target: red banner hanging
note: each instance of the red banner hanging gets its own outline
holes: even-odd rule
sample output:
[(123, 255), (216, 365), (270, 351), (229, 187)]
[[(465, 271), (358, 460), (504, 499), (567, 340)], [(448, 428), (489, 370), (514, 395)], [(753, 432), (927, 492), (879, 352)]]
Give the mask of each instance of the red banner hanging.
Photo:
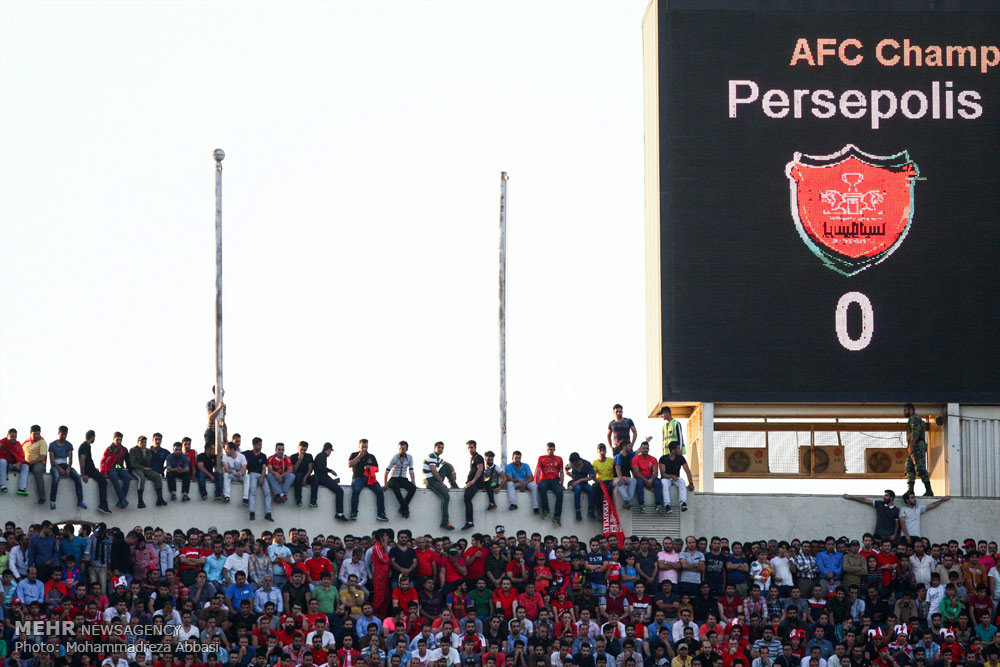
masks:
[(622, 548), (624, 544), (624, 532), (613, 498), (605, 484), (597, 482), (603, 492), (604, 500), (602, 514), (602, 532), (607, 538), (613, 535), (617, 539), (618, 547)]

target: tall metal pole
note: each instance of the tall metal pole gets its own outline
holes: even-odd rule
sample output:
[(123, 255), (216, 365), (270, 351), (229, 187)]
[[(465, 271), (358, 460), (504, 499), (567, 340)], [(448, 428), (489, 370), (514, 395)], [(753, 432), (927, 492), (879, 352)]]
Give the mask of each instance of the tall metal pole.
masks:
[(507, 247), (506, 224), (507, 202), (507, 188), (508, 176), (506, 172), (501, 172), (500, 223), (499, 262), (499, 354), (500, 376), (500, 421), (501, 441), (500, 445), (502, 465), (507, 466), (507, 412), (506, 389), (506, 261)]
[[(223, 400), (223, 328), (222, 303), (222, 162), (226, 153), (221, 149), (215, 149), (213, 156), (216, 162), (216, 214), (215, 219), (216, 241), (216, 386), (216, 406), (221, 405)], [(224, 445), (222, 441), (221, 413), (215, 421), (215, 436), (216, 470), (222, 470), (222, 457)]]

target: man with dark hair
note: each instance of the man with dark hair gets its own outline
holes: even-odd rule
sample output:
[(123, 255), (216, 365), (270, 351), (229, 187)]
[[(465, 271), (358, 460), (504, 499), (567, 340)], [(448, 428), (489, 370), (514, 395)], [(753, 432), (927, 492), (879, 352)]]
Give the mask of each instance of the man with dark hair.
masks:
[(875, 535), (895, 540), (898, 530), (899, 508), (894, 504), (895, 498), (895, 492), (891, 489), (885, 489), (882, 500), (869, 500), (865, 498), (844, 493), (843, 498), (868, 506), (874, 507), (876, 515)]
[(312, 473), (314, 460), (313, 455), (307, 452), (308, 446), (308, 442), (304, 441), (300, 441), (297, 452), (291, 455), (293, 481), (292, 485), (296, 507), (302, 505), (302, 489), (303, 485)]
[(404, 518), (409, 518), (409, 504), (416, 492), (413, 456), (408, 454), (408, 443), (404, 441), (399, 441), (397, 454), (393, 456), (388, 465), (384, 475), (384, 486), (393, 492), (399, 505), (400, 515)]
[(346, 522), (347, 518), (344, 514), (344, 493), (340, 486), (339, 476), (329, 466), (329, 458), (333, 450), (333, 445), (327, 441), (323, 446), (321, 453), (316, 456), (313, 463), (313, 473), (310, 479), (310, 507), (317, 507), (318, 495), (318, 487), (322, 486), (331, 490), (335, 497), (335, 518)]
[(671, 443), (676, 443), (678, 448), (678, 453), (682, 455), (686, 454), (686, 447), (680, 422), (672, 417), (672, 412), (670, 406), (665, 406), (660, 410), (660, 415), (664, 421), (664, 425), (662, 431), (662, 436), (663, 456), (669, 453)]
[(88, 430), (83, 441), (78, 448), (78, 458), (83, 482), (87, 483), (91, 478), (97, 483), (99, 500), (98, 511), (104, 513), (110, 513), (107, 494), (107, 479), (99, 470), (95, 464), (92, 447), (96, 439), (95, 431)]
[(376, 497), (376, 517), (378, 521), (388, 522), (389, 520), (385, 513), (384, 498), (384, 492), (377, 479), (378, 464), (377, 460), (368, 450), (368, 439), (360, 439), (358, 450), (349, 457), (348, 464), (353, 473), (350, 520), (357, 520), (358, 507), (361, 491), (366, 488), (372, 491)]
[(30, 436), (22, 445), (24, 460), (35, 480), (36, 491), (38, 496), (37, 504), (44, 504), (46, 494), (44, 477), (47, 454), (47, 444), (40, 434), (40, 426), (33, 424), (30, 428)]
[(83, 496), (83, 489), (82, 480), (78, 472), (72, 467), (73, 445), (68, 440), (68, 427), (60, 426), (58, 430), (58, 438), (49, 444), (48, 451), (51, 466), (50, 495), (50, 509), (55, 510), (58, 491), (58, 485), (61, 477), (68, 477), (74, 482), (78, 508), (87, 509)]
[(581, 496), (586, 494), (588, 503), (588, 518), (595, 519), (595, 488), (591, 486), (591, 482), (595, 480), (596, 476), (593, 466), (576, 452), (571, 452), (569, 459), (569, 465), (566, 470), (571, 478), (567, 486), (573, 491), (575, 517), (578, 522), (582, 520)]
[(147, 437), (139, 436), (136, 446), (129, 450), (127, 464), (132, 477), (137, 483), (137, 508), (146, 508), (143, 497), (146, 479), (152, 481), (157, 498), (156, 505), (163, 506), (167, 504), (163, 496), (162, 488), (163, 482), (162, 477), (150, 467), (151, 454), (147, 447)]
[(0, 493), (7, 493), (7, 485), (9, 470), (18, 471), (18, 480), (17, 495), (27, 495), (26, 489), (28, 480), (29, 468), (25, 462), (22, 445), (17, 441), (17, 432), (16, 428), (9, 428), (6, 438), (0, 440)]
[(609, 422), (607, 436), (607, 445), (612, 448), (612, 453), (617, 454), (621, 450), (623, 445), (627, 443), (635, 444), (637, 437), (637, 430), (633, 421), (629, 418), (623, 417), (623, 407), (619, 404), (614, 404), (613, 409), (614, 419)]
[[(547, 519), (551, 516), (555, 525), (560, 527), (564, 490), (564, 480), (565, 472), (562, 458), (555, 454), (556, 444), (550, 441), (546, 446), (546, 454), (539, 457), (535, 472), (535, 478), (539, 491), (539, 497), (543, 519)], [(551, 490), (555, 497), (554, 511), (550, 514), (548, 495)]]
[(466, 520), (462, 530), (467, 530), (474, 527), (473, 518), (473, 509), (472, 500), (477, 493), (484, 488), (483, 475), (485, 464), (483, 457), (477, 453), (477, 444), (475, 440), (470, 440), (466, 443), (470, 458), (470, 468), (464, 488), (463, 496), (463, 500), (465, 507), (465, 516)]
[[(687, 511), (687, 493), (694, 490), (693, 476), (686, 460), (680, 453), (680, 443), (671, 440), (666, 446), (669, 452), (658, 459), (660, 478), (659, 482), (662, 486), (663, 506), (668, 514), (672, 503), (670, 491), (671, 487), (676, 487), (678, 491), (678, 500), (682, 511)], [(687, 476), (687, 484), (680, 475), (682, 469)]]
[(176, 495), (177, 481), (179, 480), (181, 485), (182, 501), (186, 502), (190, 500), (189, 494), (191, 477), (190, 474), (190, 462), (188, 457), (182, 450), (182, 445), (180, 441), (173, 443), (172, 452), (168, 457), (166, 463), (166, 478), (171, 500), (176, 500)]

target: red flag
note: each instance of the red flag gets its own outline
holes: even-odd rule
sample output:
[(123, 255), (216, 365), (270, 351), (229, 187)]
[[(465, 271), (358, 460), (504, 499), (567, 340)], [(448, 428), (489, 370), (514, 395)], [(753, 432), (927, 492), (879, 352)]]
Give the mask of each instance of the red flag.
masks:
[(612, 497), (604, 483), (597, 482), (601, 487), (605, 501), (603, 505), (602, 516), (602, 533), (607, 537), (614, 535), (617, 540), (618, 547), (622, 548), (624, 544), (624, 531), (616, 508)]

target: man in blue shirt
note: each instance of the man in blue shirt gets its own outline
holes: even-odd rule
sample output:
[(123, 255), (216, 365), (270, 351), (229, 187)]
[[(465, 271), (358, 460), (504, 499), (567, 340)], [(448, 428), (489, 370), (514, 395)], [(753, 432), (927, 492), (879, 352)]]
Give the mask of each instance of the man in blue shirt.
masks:
[(27, 556), (27, 563), (29, 567), (35, 567), (39, 578), (43, 581), (47, 581), (54, 569), (62, 569), (61, 562), (59, 556), (56, 538), (52, 533), (52, 524), (47, 520), (42, 523), (40, 532), (33, 535), (29, 540)]
[(29, 567), (27, 577), (19, 582), (16, 588), (17, 596), (25, 606), (33, 602), (43, 603), (44, 599), (44, 585), (38, 577), (38, 571), (35, 566)]
[(512, 455), (512, 463), (506, 465), (504, 472), (506, 479), (507, 492), (509, 503), (509, 509), (514, 510), (518, 508), (516, 493), (520, 491), (530, 491), (532, 498), (534, 514), (539, 514), (539, 497), (538, 488), (529, 465), (521, 461), (522, 455), (520, 451), (514, 451)]
[(606, 561), (610, 560), (607, 556), (600, 551), (600, 540), (594, 537), (590, 542), (590, 551), (584, 555), (585, 569), (588, 574), (588, 582), (594, 595), (599, 597), (605, 595), (607, 591), (606, 578)]
[(83, 499), (83, 490), (82, 479), (78, 472), (72, 467), (73, 446), (67, 439), (69, 429), (65, 426), (60, 426), (58, 430), (58, 439), (49, 444), (48, 451), (51, 465), (50, 502), (50, 509), (55, 510), (59, 482), (62, 477), (69, 477), (74, 482), (77, 500), (77, 508), (88, 509)]
[[(833, 586), (839, 585), (843, 572), (843, 555), (835, 550), (835, 539), (832, 537), (827, 537), (825, 543), (825, 551), (818, 554), (815, 557), (817, 568), (826, 588)], [(829, 657), (824, 655), (824, 658)]]
[(595, 519), (595, 499), (591, 482), (597, 477), (592, 465), (581, 457), (577, 452), (572, 452), (569, 458), (570, 465), (566, 468), (570, 476), (568, 487), (573, 490), (575, 517), (577, 521), (581, 521), (581, 495), (586, 494), (588, 499), (588, 518)]
[(227, 606), (231, 609), (240, 609), (242, 601), (248, 600), (252, 603), (254, 600), (254, 589), (246, 582), (246, 574), (242, 571), (237, 570), (235, 574), (235, 583), (229, 585), (224, 592), (227, 599)]
[(182, 501), (190, 501), (189, 493), (191, 480), (190, 467), (190, 459), (183, 451), (182, 442), (175, 442), (172, 447), (173, 451), (166, 459), (166, 479), (171, 501), (176, 500), (176, 484), (178, 480), (181, 482)]
[(207, 557), (203, 567), (209, 582), (215, 584), (218, 588), (222, 588), (227, 583), (223, 575), (224, 568), (227, 558), (223, 551), (223, 546), (222, 542), (216, 542), (213, 554)]

